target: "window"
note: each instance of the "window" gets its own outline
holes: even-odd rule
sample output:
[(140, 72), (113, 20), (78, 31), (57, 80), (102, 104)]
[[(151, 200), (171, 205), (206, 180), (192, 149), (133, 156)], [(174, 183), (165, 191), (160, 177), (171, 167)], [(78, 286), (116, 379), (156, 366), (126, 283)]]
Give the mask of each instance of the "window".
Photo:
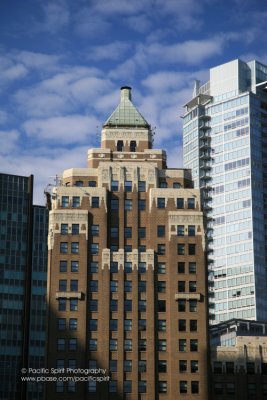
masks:
[(110, 247), (110, 251), (113, 252), (117, 252), (118, 250), (118, 245), (116, 244), (117, 245), (111, 244)]
[(177, 269), (178, 273), (185, 273), (185, 263), (183, 262), (178, 262), (177, 267)]
[(68, 393), (75, 393), (76, 391), (76, 383), (72, 381), (69, 381), (68, 384)]
[(255, 374), (255, 366), (254, 362), (247, 362), (246, 366), (247, 368), (247, 374)]
[(185, 255), (185, 245), (183, 244), (178, 244), (177, 247), (177, 254), (180, 255)]
[(117, 319), (111, 319), (110, 322), (110, 331), (117, 331), (118, 323)]
[(80, 207), (80, 197), (78, 196), (73, 196), (72, 199), (72, 206), (73, 208), (77, 208)]
[(96, 186), (97, 182), (93, 180), (92, 180), (88, 182), (88, 186), (91, 187), (96, 187), (97, 185)]
[(125, 227), (124, 230), (124, 237), (127, 238), (131, 238), (132, 236), (132, 228), (130, 227)]
[(97, 273), (98, 271), (98, 262), (90, 262), (89, 268), (89, 272), (93, 273)]
[(146, 300), (139, 300), (138, 303), (138, 311), (141, 312), (145, 312), (146, 310)]
[(132, 263), (130, 262), (125, 262), (124, 267), (124, 272), (127, 273), (131, 273), (132, 271)]
[(158, 300), (158, 312), (166, 312), (166, 301), (164, 300)]
[(113, 273), (117, 273), (118, 271), (118, 262), (111, 262), (110, 265), (110, 272)]
[(91, 207), (94, 208), (99, 208), (99, 197), (96, 197), (92, 196), (92, 200)]
[(88, 391), (89, 393), (93, 393), (96, 392), (96, 381), (89, 381), (88, 384)]
[(197, 320), (190, 320), (190, 331), (192, 332), (197, 331), (198, 327), (197, 322)]
[(132, 391), (132, 381), (125, 380), (123, 383), (123, 392), (126, 393), (131, 393)]
[(70, 283), (70, 290), (74, 292), (77, 292), (78, 290), (78, 280), (71, 280)]
[(196, 292), (196, 281), (189, 281), (189, 292)]
[(132, 190), (132, 181), (125, 181), (125, 192), (131, 192)]
[(75, 184), (75, 186), (82, 187), (83, 185), (83, 181), (76, 181)]
[(61, 260), (60, 263), (60, 272), (67, 272), (67, 261), (63, 260)]
[(191, 299), (189, 301), (189, 311), (192, 312), (197, 312), (197, 300)]
[(110, 342), (109, 347), (110, 351), (117, 351), (117, 346), (118, 348), (117, 343), (117, 339), (110, 339)]
[(166, 180), (160, 180), (159, 184), (159, 188), (167, 188), (168, 187), (167, 184)]
[(195, 199), (193, 198), (188, 198), (187, 203), (188, 209), (194, 209), (195, 207)]
[(130, 245), (125, 245), (124, 250), (126, 253), (129, 252), (133, 251), (132, 250), (132, 246)]
[(94, 300), (96, 299), (92, 300), (89, 300), (89, 310), (95, 312), (99, 311), (98, 310), (98, 300)]
[(234, 374), (234, 362), (226, 362), (226, 373), (229, 374)]
[(74, 254), (78, 254), (79, 252), (79, 243), (77, 242), (72, 242), (71, 245), (71, 253)]
[(167, 347), (167, 343), (165, 339), (160, 339), (162, 340), (158, 340), (158, 351), (166, 351)]
[(196, 263), (194, 262), (189, 262), (189, 273), (196, 273)]
[(88, 365), (89, 369), (96, 369), (97, 367), (97, 361), (96, 360), (92, 360), (92, 359), (88, 361)]
[(127, 351), (132, 351), (132, 339), (125, 339), (124, 342), (124, 350)]
[(164, 281), (158, 281), (158, 283), (157, 288), (159, 293), (165, 293), (166, 291), (166, 282)]
[(140, 245), (138, 248), (138, 250), (140, 253), (145, 252), (146, 252), (146, 246), (144, 245)]
[(78, 299), (70, 299), (70, 311), (77, 311), (78, 309)]
[(118, 227), (111, 227), (110, 232), (111, 239), (112, 238), (118, 238), (119, 234), (119, 230)]
[(110, 380), (109, 383), (109, 393), (116, 393), (117, 391), (117, 381), (115, 380)]
[(127, 319), (125, 320), (124, 321), (124, 331), (131, 331), (132, 329), (132, 321), (131, 319)]
[(138, 363), (138, 371), (141, 372), (146, 372), (146, 361), (144, 360), (139, 360)]
[(75, 318), (70, 318), (69, 321), (69, 329), (72, 330), (77, 330), (77, 319)]
[(166, 264), (164, 263), (158, 263), (158, 268), (157, 270), (158, 274), (165, 274), (166, 272)]
[(185, 312), (186, 310), (186, 301), (183, 299), (179, 299), (178, 302), (178, 311), (181, 312)]
[(89, 331), (97, 331), (98, 327), (98, 320), (96, 319), (90, 319), (89, 322)]
[(182, 293), (185, 292), (185, 281), (178, 281), (178, 292)]
[(159, 373), (163, 373), (167, 372), (167, 361), (165, 360), (159, 360), (158, 363), (158, 371)]
[(181, 333), (181, 331), (186, 331), (186, 320), (184, 319), (179, 319), (178, 322), (178, 329)]
[(215, 381), (214, 388), (214, 394), (220, 395), (223, 394), (223, 384), (218, 382), (216, 383)]
[(195, 226), (193, 225), (189, 225), (188, 228), (188, 236), (195, 236)]
[(199, 372), (198, 360), (191, 360), (191, 373), (195, 373)]
[(142, 239), (146, 237), (146, 228), (144, 227), (139, 227), (138, 230), (138, 235), (139, 239)]
[(235, 383), (227, 383), (226, 386), (226, 393), (229, 395), (234, 396), (235, 394)]
[(194, 394), (198, 394), (199, 392), (199, 382), (197, 381), (191, 381), (191, 393)]
[(69, 234), (68, 233), (68, 224), (61, 224), (61, 233), (60, 231), (61, 235)]
[(99, 252), (99, 244), (97, 243), (91, 243), (90, 248), (92, 256), (93, 255), (97, 255)]
[(179, 372), (182, 373), (187, 371), (187, 361), (185, 360), (179, 360)]
[(110, 360), (109, 363), (109, 368), (110, 372), (116, 372), (117, 370), (117, 360)]
[(145, 192), (146, 190), (146, 182), (144, 181), (138, 181), (138, 192)]
[(111, 198), (111, 210), (118, 210), (119, 208), (119, 200), (116, 198)]
[(56, 368), (60, 368), (60, 369), (65, 367), (65, 360), (63, 359), (57, 359), (56, 364)]
[(63, 331), (66, 329), (66, 319), (64, 318), (58, 318), (58, 330)]
[(214, 361), (213, 364), (213, 372), (216, 374), (221, 374), (222, 372), (222, 362), (216, 361)]
[(138, 393), (146, 393), (146, 381), (138, 381)]
[(159, 393), (167, 393), (167, 381), (159, 381), (158, 384), (158, 389)]
[(117, 151), (121, 151), (119, 152), (123, 151), (123, 141), (122, 140), (118, 140), (117, 143)]
[(184, 207), (184, 199), (182, 198), (177, 198), (176, 205), (177, 209), (183, 209)]
[(119, 187), (119, 181), (116, 180), (112, 180), (111, 183), (111, 191), (118, 191)]
[(256, 384), (254, 383), (248, 383), (248, 394), (250, 397), (251, 395), (253, 399), (256, 397), (254, 397), (256, 394)]
[(138, 291), (141, 292), (146, 292), (146, 282), (144, 281), (139, 281), (138, 284)]
[(97, 339), (89, 339), (89, 351), (97, 351)]
[(157, 208), (163, 209), (164, 207), (165, 209), (165, 198), (157, 198)]
[(56, 393), (63, 393), (64, 391), (64, 382), (57, 381), (56, 384)]
[(188, 254), (191, 255), (195, 255), (196, 253), (196, 245), (194, 244), (188, 244)]
[(63, 208), (67, 208), (69, 205), (69, 196), (62, 196), (61, 201), (61, 207)]
[(141, 210), (141, 211), (146, 209), (146, 200), (144, 199), (139, 199), (138, 202), (138, 209)]
[(186, 339), (179, 339), (179, 351), (181, 352), (185, 352), (186, 350)]
[(113, 292), (117, 292), (118, 288), (118, 281), (113, 280), (111, 281), (110, 282), (110, 291)]
[(181, 188), (181, 184), (178, 182), (173, 182), (173, 188)]
[(132, 370), (132, 360), (124, 360), (124, 372), (131, 372)]
[(158, 255), (165, 255), (165, 244), (158, 244), (157, 247), (157, 251)]
[(184, 225), (177, 225), (177, 236), (184, 236)]
[(146, 272), (146, 263), (144, 262), (139, 262), (138, 265), (138, 272), (141, 274)]
[(190, 339), (190, 351), (193, 352), (199, 351), (198, 350), (198, 340), (196, 339)]
[(146, 331), (146, 320), (144, 319), (139, 319), (138, 322), (138, 330), (144, 331), (145, 329)]
[(91, 235), (94, 236), (99, 236), (99, 225), (94, 225), (96, 224), (92, 225), (91, 226)]
[(89, 283), (89, 288), (90, 292), (98, 292), (98, 281), (96, 280), (91, 280)]
[(158, 225), (157, 228), (157, 236), (160, 237), (164, 237), (165, 235), (165, 226), (163, 225)]
[(158, 331), (166, 331), (166, 320), (158, 320)]
[(130, 141), (130, 152), (135, 152), (136, 150), (136, 141)]
[(66, 311), (66, 299), (64, 298), (59, 298), (58, 305), (58, 310), (61, 311)]
[(59, 281), (59, 291), (63, 292), (67, 290), (67, 280), (63, 279), (65, 280), (62, 279), (60, 280)]
[(65, 349), (65, 339), (63, 338), (58, 338), (57, 341), (57, 350), (60, 351), (64, 351)]
[(132, 290), (132, 281), (125, 280), (124, 283), (124, 291), (127, 292), (131, 292)]
[(187, 392), (187, 381), (180, 381), (179, 384), (179, 388), (180, 394), (186, 394)]
[(71, 261), (71, 272), (78, 272), (79, 268), (79, 262), (77, 261)]
[(139, 351), (146, 351), (146, 340), (144, 339), (139, 339), (138, 346)]
[(124, 303), (124, 311), (132, 311), (132, 300), (125, 300)]
[(68, 252), (68, 243), (66, 242), (61, 242), (60, 245), (60, 253), (65, 254)]
[(77, 349), (77, 340), (76, 338), (73, 338), (69, 339), (69, 350), (74, 351), (78, 350)]
[(78, 235), (79, 233), (79, 224), (72, 224), (72, 234), (74, 235)]
[(132, 210), (132, 200), (130, 199), (125, 199), (124, 208), (127, 212), (128, 211)]

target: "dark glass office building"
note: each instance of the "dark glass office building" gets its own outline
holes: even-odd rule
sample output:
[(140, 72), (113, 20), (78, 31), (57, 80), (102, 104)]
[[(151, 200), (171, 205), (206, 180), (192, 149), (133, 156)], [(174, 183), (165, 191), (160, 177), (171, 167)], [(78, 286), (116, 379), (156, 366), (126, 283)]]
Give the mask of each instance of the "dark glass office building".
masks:
[(42, 399), (42, 386), (27, 386), (21, 383), (21, 369), (31, 366), (42, 366), (44, 362), (45, 326), (45, 299), (47, 254), (46, 243), (48, 219), (46, 209), (40, 206), (33, 206), (33, 176), (26, 177), (4, 174), (0, 174), (0, 305), (0, 399), (5, 400), (30, 399)]

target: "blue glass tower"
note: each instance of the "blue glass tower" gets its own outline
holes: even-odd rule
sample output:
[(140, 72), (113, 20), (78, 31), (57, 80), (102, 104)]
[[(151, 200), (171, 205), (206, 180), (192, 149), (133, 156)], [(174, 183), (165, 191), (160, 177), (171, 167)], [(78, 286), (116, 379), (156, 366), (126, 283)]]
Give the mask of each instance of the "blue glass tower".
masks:
[(267, 66), (255, 61), (246, 63), (240, 60), (235, 60), (210, 69), (210, 80), (202, 86), (196, 80), (192, 98), (186, 105), (186, 112), (183, 118), (183, 135), (184, 167), (191, 168), (195, 187), (202, 188), (202, 200), (206, 218), (207, 253), (209, 262), (210, 298), (210, 319), (216, 323), (233, 318), (267, 320), (267, 274), (266, 253), (267, 203)]

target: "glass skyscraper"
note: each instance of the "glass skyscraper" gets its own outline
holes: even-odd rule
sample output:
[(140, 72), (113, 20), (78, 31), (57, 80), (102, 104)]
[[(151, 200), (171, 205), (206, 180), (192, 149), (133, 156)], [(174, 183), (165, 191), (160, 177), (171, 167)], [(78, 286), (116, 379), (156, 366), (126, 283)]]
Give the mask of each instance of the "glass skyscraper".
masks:
[(210, 80), (202, 85), (196, 80), (191, 101), (187, 101), (185, 114), (183, 118), (183, 137), (184, 167), (191, 168), (195, 187), (201, 187), (203, 208), (206, 214), (206, 232), (210, 287), (210, 320), (215, 323), (233, 318), (267, 320), (267, 270), (266, 255), (267, 213), (267, 67), (257, 61), (246, 62), (235, 60), (210, 69)]
[(42, 399), (42, 386), (27, 386), (21, 382), (21, 368), (40, 367), (44, 365), (45, 329), (45, 303), (46, 281), (47, 249), (47, 232), (48, 216), (47, 211), (44, 207), (32, 205), (33, 182), (33, 176), (27, 177), (4, 174), (0, 174), (0, 396), (1, 400), (10, 400), (25, 399), (28, 391), (27, 399)]

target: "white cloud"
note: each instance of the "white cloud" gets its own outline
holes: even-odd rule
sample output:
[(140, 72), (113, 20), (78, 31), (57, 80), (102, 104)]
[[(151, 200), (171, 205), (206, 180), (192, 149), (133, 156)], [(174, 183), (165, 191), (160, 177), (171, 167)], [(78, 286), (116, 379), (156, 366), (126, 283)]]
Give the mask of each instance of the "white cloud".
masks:
[(0, 124), (2, 124), (6, 123), (8, 119), (8, 115), (6, 111), (0, 110)]
[(151, 28), (152, 26), (152, 22), (148, 17), (147, 15), (138, 15), (136, 16), (132, 16), (125, 19), (125, 23), (132, 29), (140, 33), (144, 33), (148, 32)]
[(18, 148), (19, 144), (18, 139), (19, 141), (19, 133), (17, 130), (13, 129), (14, 130), (4, 131), (0, 131), (0, 154), (3, 155), (9, 154), (13, 152), (14, 150)]
[(38, 23), (34, 28), (38, 31), (43, 31), (51, 33), (56, 33), (66, 28), (70, 21), (70, 13), (67, 2), (63, 0), (51, 0), (42, 3), (43, 15), (43, 21)]
[(92, 141), (92, 137), (95, 135), (96, 129), (100, 122), (94, 117), (75, 115), (68, 115), (70, 116), (54, 117), (43, 119), (34, 119), (26, 121), (23, 125), (26, 134), (34, 140), (48, 141), (53, 142), (59, 142), (63, 145), (76, 143), (77, 144), (88, 140)]
[(91, 60), (97, 61), (106, 60), (115, 60), (119, 59), (123, 57), (125, 53), (131, 46), (129, 42), (115, 41), (108, 44), (103, 45), (99, 46), (93, 46), (88, 49), (88, 54), (87, 58)]

